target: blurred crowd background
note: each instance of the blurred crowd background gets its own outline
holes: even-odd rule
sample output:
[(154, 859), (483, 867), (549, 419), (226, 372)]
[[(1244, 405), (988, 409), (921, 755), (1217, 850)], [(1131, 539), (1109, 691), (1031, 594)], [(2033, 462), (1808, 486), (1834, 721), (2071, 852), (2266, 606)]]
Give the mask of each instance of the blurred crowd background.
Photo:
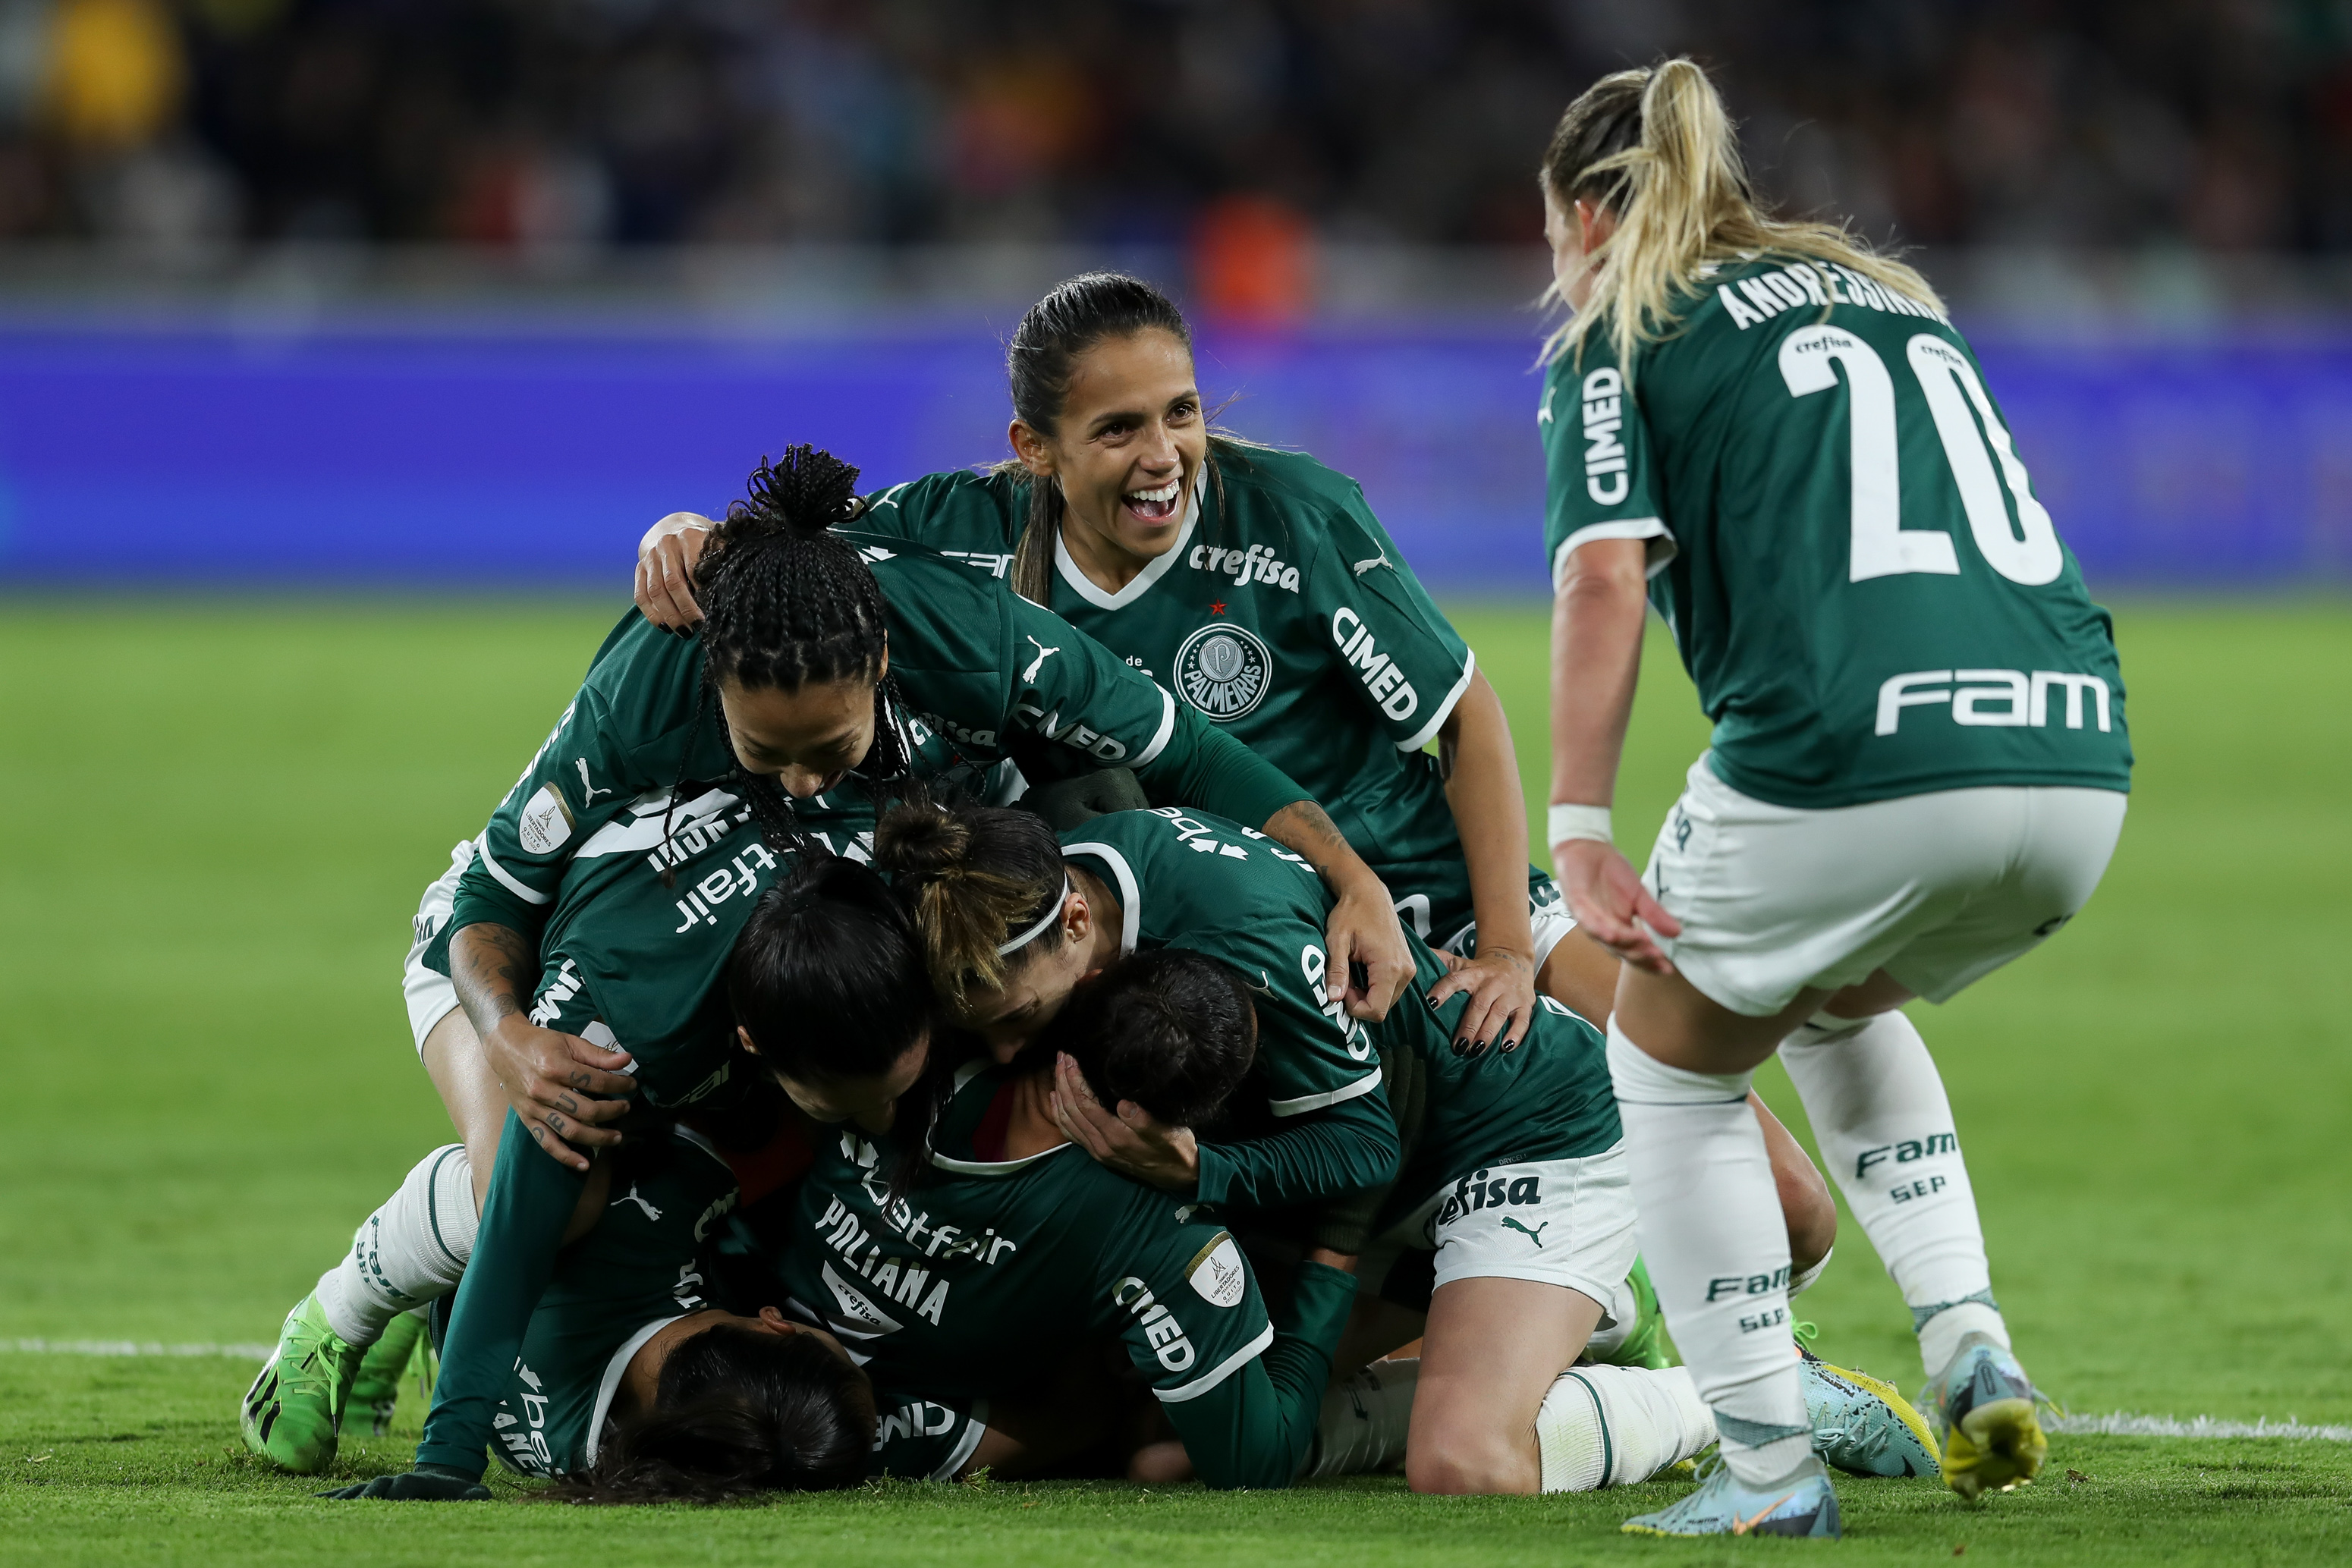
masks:
[(1339, 241), (1522, 244), (1539, 230), (1529, 179), (1535, 153), (1566, 100), (1601, 71), (1687, 48), (1716, 68), (1745, 125), (1764, 183), (1795, 208), (1842, 212), (1873, 235), (1922, 244), (2342, 252), (2352, 248), (2352, 5), (2343, 0), (0, 0), (0, 238), (100, 238), (168, 248), (293, 239), (589, 246), (744, 241), (1184, 243), (1292, 225)]
[(1531, 423), (1547, 262), (1534, 169), (1562, 108), (1601, 73), (1683, 51), (1706, 61), (1728, 96), (1760, 187), (1791, 212), (1840, 217), (1917, 259), (1971, 336), (2044, 499), (2097, 581), (2279, 584), (2352, 577), (2352, 0), (0, 0), (0, 580), (601, 581), (653, 516), (723, 507), (758, 455), (796, 439), (832, 444), (882, 483), (1003, 454), (1003, 339), (1029, 300), (1081, 267), (1114, 264), (1168, 286), (1200, 322), (1202, 387), (1252, 435), (1304, 447), (1359, 480), (1427, 580), (1454, 589), (1540, 594), (1541, 465)]

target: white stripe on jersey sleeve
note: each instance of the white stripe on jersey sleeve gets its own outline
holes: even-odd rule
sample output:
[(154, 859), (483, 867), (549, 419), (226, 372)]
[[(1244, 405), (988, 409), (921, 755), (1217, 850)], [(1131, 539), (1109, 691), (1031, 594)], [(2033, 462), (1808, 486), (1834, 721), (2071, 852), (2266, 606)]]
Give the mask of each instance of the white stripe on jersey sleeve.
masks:
[(1275, 1331), (1270, 1323), (1251, 1343), (1201, 1377), (1171, 1390), (1154, 1389), (1156, 1396), (1163, 1403), (1185, 1402), (1210, 1392), (1237, 1368), (1261, 1354), (1272, 1343)]
[(1171, 694), (1165, 687), (1159, 687), (1164, 707), (1160, 723), (1153, 738), (1144, 750), (1129, 766), (1133, 768), (1147, 767), (1160, 755), (1171, 737), (1176, 718), (1175, 704)]
[(476, 845), (483, 864), (502, 885), (519, 897), (532, 904), (544, 905), (552, 902), (552, 895), (535, 892), (518, 881), (497, 863), (487, 848), (487, 829)]
[(1269, 1110), (1276, 1117), (1286, 1117), (1321, 1109), (1360, 1097), (1371, 1092), (1381, 1081), (1381, 1071), (1376, 1068), (1367, 1075), (1335, 1091), (1286, 1100), (1268, 1100)]
[(1647, 549), (1645, 576), (1654, 577), (1674, 559), (1680, 548), (1661, 518), (1654, 517), (1612, 520), (1588, 525), (1569, 536), (1553, 554), (1550, 571), (1555, 591), (1560, 586), (1569, 558), (1583, 544), (1601, 539), (1644, 539), (1652, 541)]
[(1419, 751), (1433, 738), (1452, 714), (1467, 687), (1475, 668), (1475, 650), (1468, 650), (1461, 676), (1422, 729), (1409, 739), (1398, 743), (1399, 751), (1409, 753)]
[(965, 1430), (949, 1457), (926, 1479), (935, 1481), (952, 1481), (965, 1463), (971, 1458), (983, 1438), (987, 1429), (983, 1420), (975, 1416), (968, 1419)]

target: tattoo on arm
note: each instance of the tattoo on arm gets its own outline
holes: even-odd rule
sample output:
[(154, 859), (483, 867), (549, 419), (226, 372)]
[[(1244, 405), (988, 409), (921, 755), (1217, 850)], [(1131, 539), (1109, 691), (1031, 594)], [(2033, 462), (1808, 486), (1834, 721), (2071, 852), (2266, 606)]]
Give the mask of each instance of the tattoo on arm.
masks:
[(452, 981), (461, 1005), (478, 1035), (487, 1037), (503, 1019), (524, 1010), (520, 1000), (536, 972), (536, 953), (526, 936), (504, 925), (483, 923), (466, 926), (453, 936), (450, 947)]
[(1299, 800), (1285, 808), (1267, 822), (1267, 832), (1308, 860), (1328, 881), (1332, 865), (1353, 852), (1326, 811), (1314, 800)]

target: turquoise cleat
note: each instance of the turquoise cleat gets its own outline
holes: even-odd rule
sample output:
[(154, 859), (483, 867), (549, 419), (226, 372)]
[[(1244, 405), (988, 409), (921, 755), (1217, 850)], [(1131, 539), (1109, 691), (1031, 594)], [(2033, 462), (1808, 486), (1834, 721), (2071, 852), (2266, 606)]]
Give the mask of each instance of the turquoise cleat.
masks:
[(1748, 1488), (1717, 1456), (1708, 1461), (1699, 1488), (1666, 1509), (1626, 1520), (1620, 1528), (1625, 1533), (1676, 1537), (1767, 1535), (1837, 1540), (1843, 1532), (1837, 1499), (1820, 1459), (1810, 1457), (1781, 1479), (1761, 1488)]
[(1919, 1412), (1892, 1385), (1864, 1374), (1828, 1364), (1801, 1346), (1801, 1373), (1808, 1415), (1813, 1429), (1812, 1452), (1828, 1465), (1852, 1475), (1880, 1477), (1927, 1477), (1937, 1474), (1941, 1466), (1934, 1433)]
[(1982, 1334), (1969, 1334), (1941, 1374), (1929, 1381), (1920, 1401), (1932, 1414), (1945, 1438), (1940, 1469), (1947, 1486), (1971, 1501), (1987, 1490), (2004, 1490), (2031, 1482), (2046, 1458), (2048, 1443), (2038, 1420), (2041, 1396), (2011, 1353)]
[(283, 1469), (299, 1474), (318, 1474), (331, 1464), (338, 1449), (341, 1416), (365, 1353), (335, 1335), (313, 1296), (307, 1296), (288, 1314), (275, 1352), (246, 1395), (240, 1411), (240, 1432), (248, 1449)]

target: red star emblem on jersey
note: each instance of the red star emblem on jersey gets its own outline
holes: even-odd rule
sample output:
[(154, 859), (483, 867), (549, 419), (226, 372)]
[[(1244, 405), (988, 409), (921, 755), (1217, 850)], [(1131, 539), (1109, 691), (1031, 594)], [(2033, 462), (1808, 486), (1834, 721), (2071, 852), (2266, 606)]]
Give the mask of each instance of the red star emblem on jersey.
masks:
[(1224, 612), (1225, 605), (1224, 601), (1213, 601), (1210, 607), (1213, 615), (1221, 615)]

